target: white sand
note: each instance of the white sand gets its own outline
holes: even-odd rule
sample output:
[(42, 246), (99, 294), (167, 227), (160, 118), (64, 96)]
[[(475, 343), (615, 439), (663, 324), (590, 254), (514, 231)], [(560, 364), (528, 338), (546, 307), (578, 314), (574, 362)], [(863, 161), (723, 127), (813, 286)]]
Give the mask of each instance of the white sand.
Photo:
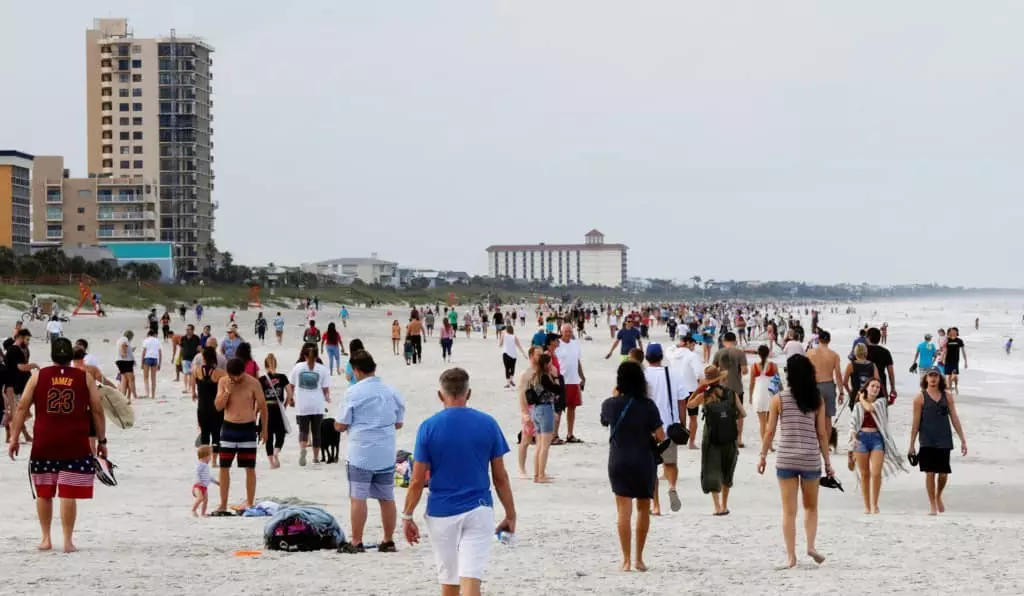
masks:
[[(972, 368), (965, 373), (959, 406), (971, 451), (966, 459), (955, 453), (945, 515), (930, 518), (920, 472), (889, 480), (883, 487), (880, 516), (864, 517), (858, 487), (841, 454), (835, 464), (847, 493), (822, 490), (818, 547), (829, 559), (820, 567), (803, 557), (794, 571), (773, 571), (784, 560), (778, 490), (771, 465), (764, 478), (756, 475), (756, 419), (748, 422), (728, 518), (711, 517), (711, 499), (699, 492), (699, 452), (682, 451), (680, 489), (685, 509), (653, 521), (646, 556), (649, 573), (619, 573), (614, 506), (606, 475), (607, 433), (598, 423), (599, 404), (612, 388), (615, 364), (602, 358), (609, 345), (603, 324), (595, 342), (584, 342), (584, 362), (589, 389), (578, 415), (578, 434), (587, 444), (553, 447), (549, 469), (558, 482), (547, 487), (513, 479), (519, 518), (518, 546), (496, 545), (483, 590), (492, 594), (761, 594), (846, 592), (1024, 594), (1024, 442), (1011, 438), (1024, 421), (1017, 389), (1024, 373), (1020, 355), (1004, 356), (1000, 338), (1014, 330), (1020, 335), (1019, 306), (942, 303), (926, 311), (912, 303), (882, 304), (876, 322), (888, 318), (901, 397), (891, 416), (899, 447), (907, 448), (910, 401), (916, 377), (905, 372), (923, 331), (957, 323), (963, 331)], [(169, 365), (160, 376), (158, 401), (138, 401), (136, 429), (109, 431), (111, 459), (119, 465), (119, 488), (97, 486), (95, 499), (80, 506), (76, 554), (37, 553), (38, 527), (27, 481), (27, 448), (17, 462), (0, 461), (0, 511), (4, 512), (0, 542), (0, 594), (178, 594), (182, 593), (261, 594), (279, 593), (430, 594), (438, 592), (429, 540), (415, 548), (400, 541), (398, 554), (270, 553), (255, 559), (234, 558), (235, 550), (262, 549), (263, 519), (192, 519), (189, 509), (194, 466), (195, 408), (174, 382)], [(398, 447), (412, 450), (417, 424), (440, 407), (434, 391), (442, 365), (436, 340), (425, 345), (426, 363), (412, 368), (390, 354), (390, 319), (406, 320), (408, 308), (400, 308), (389, 318), (382, 309), (354, 309), (344, 338), (361, 337), (379, 362), (379, 375), (402, 391), (408, 405), (406, 428), (399, 432)], [(261, 449), (258, 471), (258, 496), (294, 496), (323, 504), (349, 529), (347, 489), (342, 465), (298, 468), (296, 435), (288, 436), (281, 470), (269, 470)], [(499, 348), (477, 336), (455, 341), (455, 362), (472, 373), (473, 405), (495, 415), (514, 449), (505, 462), (515, 476), (515, 438), (519, 419), (514, 394), (503, 390)], [(66, 327), (69, 338), (88, 337), (108, 376), (114, 376), (113, 341), (129, 326), (140, 332), (144, 315), (116, 310), (109, 319), (78, 318)], [(296, 359), (302, 314), (289, 310), (285, 348), (255, 346), (257, 360), (273, 349), (283, 364)], [(835, 348), (844, 353), (854, 333), (847, 315), (825, 315), (821, 325), (833, 332)], [(365, 540), (380, 540), (379, 512), (372, 507)], [(243, 475), (235, 470), (232, 503), (243, 499)], [(219, 334), (228, 318), (225, 311), (207, 311)], [(32, 360), (45, 364), (48, 348), (37, 338)], [(239, 314), (243, 333), (250, 336), (253, 311)], [(336, 377), (334, 406), (344, 393), (344, 379)], [(982, 331), (970, 330), (977, 312), (982, 311)], [(520, 335), (525, 346), (534, 328), (530, 324)], [(60, 547), (59, 521), (54, 520), (55, 547)], [(867, 317), (875, 307), (860, 305), (860, 313)], [(805, 548), (800, 528), (797, 551)], [(400, 504), (406, 491), (396, 489)]]

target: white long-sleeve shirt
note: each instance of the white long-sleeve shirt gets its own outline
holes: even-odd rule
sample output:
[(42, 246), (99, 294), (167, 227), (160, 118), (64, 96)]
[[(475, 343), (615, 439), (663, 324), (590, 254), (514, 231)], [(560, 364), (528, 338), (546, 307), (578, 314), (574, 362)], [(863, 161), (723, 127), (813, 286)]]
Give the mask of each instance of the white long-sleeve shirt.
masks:
[(199, 462), (196, 467), (195, 484), (200, 485), (207, 488), (211, 483), (220, 485), (217, 481), (212, 478), (209, 464), (204, 462)]

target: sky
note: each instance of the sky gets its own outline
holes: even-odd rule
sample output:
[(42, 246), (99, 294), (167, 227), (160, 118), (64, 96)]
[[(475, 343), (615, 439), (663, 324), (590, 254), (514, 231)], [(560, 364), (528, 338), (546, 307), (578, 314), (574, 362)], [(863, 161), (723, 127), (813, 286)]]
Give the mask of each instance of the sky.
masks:
[(1016, 232), (1024, 217), (1024, 41), (1024, 2), (936, 0), (890, 2), (607, 0), (403, 1), (302, 0), (298, 2), (178, 0), (170, 2), (50, 0), (3, 3), (0, 20), (0, 147), (40, 154), (64, 154), (75, 176), (86, 172), (84, 35), (94, 17), (128, 17), (137, 37), (197, 34), (215, 46), (216, 244), (244, 265), (285, 264), (374, 254), (402, 265), (485, 273), (488, 244), (575, 243), (592, 227), (629, 247), (629, 276), (897, 284), (937, 282), (950, 285), (1024, 287), (1024, 268), (1004, 265), (1019, 249)]

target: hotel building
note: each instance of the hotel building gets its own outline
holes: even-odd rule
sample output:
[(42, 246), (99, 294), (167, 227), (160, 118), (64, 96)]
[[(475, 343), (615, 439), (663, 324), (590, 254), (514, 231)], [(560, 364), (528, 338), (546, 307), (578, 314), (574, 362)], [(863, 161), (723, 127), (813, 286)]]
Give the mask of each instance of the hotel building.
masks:
[(28, 255), (30, 251), (31, 235), (30, 207), (31, 203), (31, 175), (34, 159), (32, 155), (12, 150), (0, 150), (0, 246), (11, 248), (17, 255)]
[(592, 285), (610, 287), (620, 287), (627, 278), (627, 260), (628, 246), (621, 244), (606, 244), (602, 232), (592, 230), (585, 235), (585, 242), (580, 244), (493, 245), (487, 248), (488, 275), (495, 278), (506, 277), (516, 280), (543, 281), (559, 286), (570, 285)]

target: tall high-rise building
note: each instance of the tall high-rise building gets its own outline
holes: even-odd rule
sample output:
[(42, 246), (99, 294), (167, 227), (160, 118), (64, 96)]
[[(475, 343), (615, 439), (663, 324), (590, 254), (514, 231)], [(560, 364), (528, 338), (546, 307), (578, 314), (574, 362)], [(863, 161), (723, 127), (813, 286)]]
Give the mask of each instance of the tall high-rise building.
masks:
[(96, 19), (86, 35), (87, 111), (87, 164), (90, 175), (145, 183), (156, 182), (158, 240), (173, 243), (175, 268), (179, 276), (188, 277), (198, 274), (212, 259), (215, 202), (211, 199), (214, 187), (213, 154), (212, 46), (198, 38), (177, 36), (173, 29), (167, 37), (135, 38), (125, 19)]
[(18, 255), (29, 255), (31, 238), (30, 227), (30, 183), (34, 156), (14, 150), (0, 150), (0, 246), (11, 248)]

